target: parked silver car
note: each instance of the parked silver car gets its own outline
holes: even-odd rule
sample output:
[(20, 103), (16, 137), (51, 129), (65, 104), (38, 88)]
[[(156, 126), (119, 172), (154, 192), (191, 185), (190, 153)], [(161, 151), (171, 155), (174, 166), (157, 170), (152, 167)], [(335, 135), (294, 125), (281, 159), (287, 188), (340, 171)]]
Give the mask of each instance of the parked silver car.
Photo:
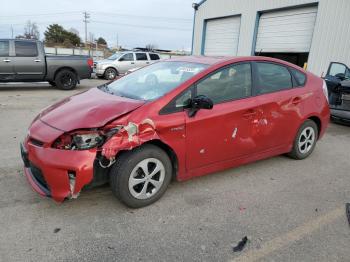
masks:
[(110, 80), (115, 79), (118, 75), (125, 74), (129, 70), (135, 68), (139, 68), (147, 65), (157, 60), (160, 60), (160, 56), (158, 54), (146, 52), (134, 52), (128, 51), (130, 52), (119, 52), (114, 54), (108, 58), (104, 60), (99, 61), (94, 64), (94, 68), (96, 75), (100, 78), (104, 78)]

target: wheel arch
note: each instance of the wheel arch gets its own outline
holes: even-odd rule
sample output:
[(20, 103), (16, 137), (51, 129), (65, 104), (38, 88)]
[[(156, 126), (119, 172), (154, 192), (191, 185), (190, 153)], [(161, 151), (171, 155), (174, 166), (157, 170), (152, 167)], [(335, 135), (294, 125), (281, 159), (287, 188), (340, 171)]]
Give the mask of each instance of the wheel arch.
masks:
[(111, 68), (115, 70), (116, 70), (117, 74), (117, 76), (119, 76), (119, 72), (118, 68), (117, 68), (114, 66), (108, 66), (104, 71), (104, 75), (106, 71)]
[(317, 116), (310, 116), (309, 115), (308, 120), (311, 120), (316, 123), (318, 130), (318, 137), (319, 139), (322, 129), (322, 124), (321, 119)]
[(156, 146), (165, 151), (169, 158), (171, 162), (172, 166), (172, 179), (176, 179), (178, 172), (178, 164), (179, 166), (178, 158), (174, 150), (168, 145), (159, 139), (152, 139), (154, 140), (150, 140), (138, 146), (133, 148), (130, 150), (122, 150), (117, 153), (115, 157), (117, 158), (121, 155), (125, 153), (129, 152), (134, 149), (142, 147), (142, 146), (150, 144)]
[(153, 139), (155, 140), (151, 140), (141, 145), (151, 144), (156, 146), (160, 148), (166, 152), (171, 161), (172, 165), (172, 177), (174, 180), (177, 176), (178, 172), (178, 158), (175, 152), (170, 146), (166, 144), (162, 141), (158, 139)]
[(55, 80), (58, 73), (63, 70), (68, 70), (72, 72), (76, 75), (78, 83), (79, 81), (79, 76), (77, 72), (74, 68), (68, 66), (64, 66), (64, 67), (57, 68), (55, 72), (54, 71), (54, 75), (53, 80)]

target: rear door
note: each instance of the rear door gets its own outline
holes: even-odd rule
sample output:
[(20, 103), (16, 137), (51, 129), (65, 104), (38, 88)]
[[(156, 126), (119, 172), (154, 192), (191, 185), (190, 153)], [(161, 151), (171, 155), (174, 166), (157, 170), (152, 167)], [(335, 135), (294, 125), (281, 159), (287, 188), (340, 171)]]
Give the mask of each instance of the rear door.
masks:
[(256, 143), (252, 126), (255, 117), (250, 114), (255, 110), (255, 98), (251, 97), (252, 83), (250, 63), (234, 64), (219, 70), (197, 83), (194, 89), (194, 95), (205, 95), (214, 101), (214, 107), (210, 110), (199, 110), (194, 117), (190, 117), (186, 113), (186, 163), (189, 170), (206, 166), (223, 161), (243, 157), (254, 152), (256, 147)]
[(14, 61), (15, 59), (14, 68), (16, 75), (16, 80), (43, 80), (45, 73), (45, 63), (44, 54), (41, 53), (43, 50), (38, 48), (37, 42), (34, 41), (16, 40), (14, 42), (15, 54)]
[(9, 81), (14, 80), (14, 61), (12, 57), (10, 57), (10, 43), (12, 43), (8, 40), (0, 40), (0, 81)]
[(140, 53), (142, 52), (134, 54), (136, 55), (136, 63), (137, 67), (143, 67), (149, 64), (150, 63), (147, 53)]
[(253, 62), (254, 89), (253, 93), (256, 98), (257, 111), (253, 112), (259, 116), (253, 124), (253, 128), (255, 133), (259, 138), (257, 145), (257, 150), (262, 152), (287, 146), (293, 141), (302, 119), (303, 107), (303, 103), (307, 96), (307, 90), (301, 86), (306, 82), (300, 84), (300, 87), (295, 87), (298, 85), (289, 68), (280, 64), (267, 62)]

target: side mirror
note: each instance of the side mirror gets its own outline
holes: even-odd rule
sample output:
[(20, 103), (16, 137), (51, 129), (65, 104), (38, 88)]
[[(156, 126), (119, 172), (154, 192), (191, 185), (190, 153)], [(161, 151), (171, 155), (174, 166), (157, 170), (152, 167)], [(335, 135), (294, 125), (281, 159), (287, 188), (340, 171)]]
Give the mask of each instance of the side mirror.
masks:
[(213, 102), (211, 99), (204, 95), (199, 95), (192, 99), (189, 106), (189, 109), (188, 113), (189, 117), (194, 117), (198, 110), (199, 111), (201, 109), (205, 109), (209, 110), (213, 108)]

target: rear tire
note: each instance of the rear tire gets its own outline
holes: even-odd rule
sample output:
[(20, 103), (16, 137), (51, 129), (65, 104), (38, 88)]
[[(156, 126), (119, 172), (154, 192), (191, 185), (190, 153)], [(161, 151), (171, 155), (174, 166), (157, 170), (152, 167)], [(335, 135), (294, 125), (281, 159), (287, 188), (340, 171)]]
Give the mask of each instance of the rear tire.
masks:
[(105, 70), (104, 77), (105, 79), (109, 80), (113, 80), (117, 77), (118, 73), (116, 69), (112, 68), (108, 68)]
[(156, 146), (148, 144), (132, 150), (123, 153), (118, 157), (116, 162), (110, 172), (110, 183), (112, 191), (119, 200), (129, 207), (134, 208), (140, 208), (151, 204), (158, 200), (165, 192), (172, 178), (172, 164), (166, 152)]
[(291, 152), (288, 154), (291, 158), (295, 159), (300, 160), (307, 158), (313, 151), (316, 145), (318, 137), (318, 128), (315, 122), (311, 120), (306, 120), (301, 126), (299, 129), (293, 144), (293, 148)]
[(71, 90), (75, 88), (78, 82), (76, 74), (69, 70), (65, 69), (58, 72), (55, 78), (55, 81), (57, 88), (64, 90)]

